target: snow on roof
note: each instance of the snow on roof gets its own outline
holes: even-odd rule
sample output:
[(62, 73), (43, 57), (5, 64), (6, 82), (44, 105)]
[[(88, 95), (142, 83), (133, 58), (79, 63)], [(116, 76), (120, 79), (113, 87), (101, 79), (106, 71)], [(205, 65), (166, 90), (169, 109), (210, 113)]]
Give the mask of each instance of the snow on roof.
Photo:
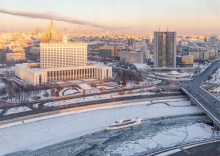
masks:
[(83, 83), (81, 84), (77, 84), (79, 87), (86, 90), (87, 89), (93, 89), (87, 84)]
[(143, 63), (133, 63), (136, 67), (138, 69), (151, 68), (149, 66)]

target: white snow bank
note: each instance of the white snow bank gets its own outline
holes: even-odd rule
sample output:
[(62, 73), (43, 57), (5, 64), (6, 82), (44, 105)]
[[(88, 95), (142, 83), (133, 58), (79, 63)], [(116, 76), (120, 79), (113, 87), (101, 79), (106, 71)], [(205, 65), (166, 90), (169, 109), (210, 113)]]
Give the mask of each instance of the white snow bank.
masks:
[(3, 115), (13, 114), (23, 112), (30, 111), (31, 109), (25, 106), (21, 106), (19, 107), (11, 108)]
[(211, 76), (213, 77), (209, 80), (207, 80), (207, 82), (216, 84), (220, 84), (220, 68)]
[(87, 89), (93, 89), (87, 84), (83, 83), (81, 84), (77, 84), (79, 87), (86, 90)]
[(172, 102), (168, 102), (166, 103), (170, 106), (188, 106), (191, 104), (187, 101), (173, 101)]

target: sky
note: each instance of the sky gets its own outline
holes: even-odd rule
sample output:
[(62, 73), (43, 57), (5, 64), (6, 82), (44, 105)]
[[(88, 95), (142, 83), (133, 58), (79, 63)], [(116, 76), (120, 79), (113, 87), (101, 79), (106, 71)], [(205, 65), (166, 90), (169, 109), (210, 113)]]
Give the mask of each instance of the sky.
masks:
[(46, 31), (50, 22), (51, 16), (58, 31), (81, 32), (103, 32), (107, 31), (111, 32), (132, 33), (146, 33), (156, 31), (158, 31), (160, 26), (160, 31), (167, 31), (167, 26), (170, 31), (175, 31), (179, 33), (192, 34), (211, 34), (220, 35), (220, 0), (1, 0), (0, 7), (0, 32), (15, 31), (34, 31), (37, 26), (43, 31)]

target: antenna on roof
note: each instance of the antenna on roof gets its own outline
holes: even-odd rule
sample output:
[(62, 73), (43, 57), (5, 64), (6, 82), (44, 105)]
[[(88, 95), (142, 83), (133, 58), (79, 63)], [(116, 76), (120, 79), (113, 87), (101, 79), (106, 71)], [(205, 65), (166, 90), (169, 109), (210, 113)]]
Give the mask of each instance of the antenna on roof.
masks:
[(51, 25), (53, 25), (52, 16), (51, 17)]
[(169, 30), (167, 25), (167, 27), (167, 33)]
[(160, 31), (160, 25), (159, 27), (159, 33)]

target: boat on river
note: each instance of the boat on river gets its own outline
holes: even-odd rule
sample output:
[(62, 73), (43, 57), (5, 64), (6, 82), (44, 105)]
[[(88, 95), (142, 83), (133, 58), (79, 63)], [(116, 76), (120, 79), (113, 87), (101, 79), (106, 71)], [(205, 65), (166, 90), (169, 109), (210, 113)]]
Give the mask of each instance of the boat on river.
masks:
[(133, 127), (133, 126), (141, 124), (143, 122), (142, 118), (138, 117), (137, 117), (135, 118), (134, 118), (122, 120), (115, 121), (114, 123), (109, 125), (105, 127), (105, 130), (113, 130), (120, 129), (128, 127)]

